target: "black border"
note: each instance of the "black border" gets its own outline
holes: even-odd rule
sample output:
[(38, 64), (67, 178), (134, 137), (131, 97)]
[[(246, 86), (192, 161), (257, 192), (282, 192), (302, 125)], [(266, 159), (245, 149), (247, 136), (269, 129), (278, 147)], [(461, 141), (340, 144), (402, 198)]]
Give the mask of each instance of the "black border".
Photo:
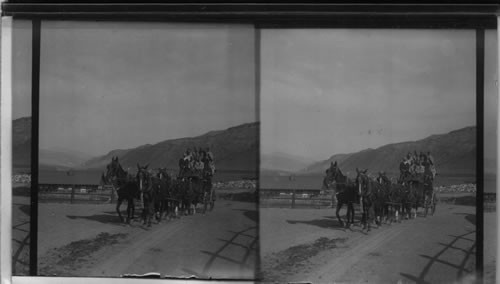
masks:
[(484, 177), (484, 98), (484, 94), (485, 40), (485, 29), (477, 29), (475, 38), (476, 42), (476, 150), (476, 231), (476, 272), (479, 279), (483, 279), (484, 247), (483, 243), (484, 239)]
[(305, 2), (275, 2), (266, 4), (258, 2), (218, 3), (214, 2), (204, 3), (196, 2), (184, 3), (166, 2), (134, 3), (107, 2), (101, 3), (84, 3), (80, 1), (72, 4), (56, 1), (40, 3), (42, 1), (11, 1), (2, 3), (2, 15), (29, 19), (38, 18), (46, 20), (103, 20), (126, 21), (161, 21), (184, 22), (208, 22), (253, 24), (259, 27), (289, 27), (335, 27), (360, 28), (496, 28), (496, 20), (495, 15), (500, 15), (500, 4), (495, 2), (477, 3), (473, 4), (463, 1), (458, 4), (452, 4), (448, 1), (443, 2), (431, 1), (426, 4), (416, 3), (391, 3), (375, 4), (368, 2), (357, 2), (353, 3), (345, 2), (332, 3), (316, 2), (309, 3)]
[[(38, 197), (36, 188), (38, 184), (38, 138), (40, 59), (41, 20), (127, 21), (156, 21), (243, 24), (252, 24), (256, 29), (256, 56), (260, 57), (260, 29), (267, 28), (285, 29), (290, 28), (385, 28), (397, 29), (418, 28), (441, 29), (471, 29), (476, 31), (476, 139), (477, 146), (476, 169), (477, 182), (476, 207), (476, 270), (480, 282), (482, 280), (483, 266), (483, 219), (484, 129), (484, 51), (485, 29), (497, 29), (497, 18), (500, 14), (500, 4), (495, 1), (484, 1), (480, 4), (463, 1), (422, 1), (426, 4), (408, 3), (404, 4), (376, 4), (358, 1), (332, 4), (319, 1), (312, 3), (275, 3), (263, 4), (258, 1), (251, 3), (240, 2), (236, 3), (163, 3), (159, 2), (149, 3), (123, 3), (127, 1), (111, 1), (104, 3), (90, 3), (81, 1), (77, 4), (68, 4), (59, 0), (48, 2), (36, 1), (15, 0), (2, 3), (2, 16), (12, 16), (16, 19), (28, 19), (33, 21), (32, 42), (32, 122), (31, 169), (32, 173), (31, 196), (31, 212), (38, 212)], [(36, 214), (30, 214), (30, 275), (37, 276), (37, 241), (38, 223)], [(255, 68), (257, 104), (260, 103), (260, 58), (256, 58)], [(258, 255), (260, 264), (260, 248)], [(259, 109), (256, 114), (260, 117)]]
[(29, 245), (30, 249), (29, 255), (30, 263), (30, 267), (29, 272), (31, 276), (37, 275), (37, 267), (38, 261), (37, 257), (38, 231), (38, 185), (39, 143), (39, 102), (40, 80), (40, 57), (41, 35), (41, 20), (32, 20), (32, 76), (32, 94), (31, 98), (32, 102), (32, 123), (31, 136), (32, 140), (31, 149), (31, 181), (30, 204), (30, 241)]

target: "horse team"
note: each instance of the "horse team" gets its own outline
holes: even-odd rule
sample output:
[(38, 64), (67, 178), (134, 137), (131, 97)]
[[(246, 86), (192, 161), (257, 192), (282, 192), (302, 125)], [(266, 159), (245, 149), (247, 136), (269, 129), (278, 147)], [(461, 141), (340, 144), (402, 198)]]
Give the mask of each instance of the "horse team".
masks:
[[(427, 216), (429, 208), (432, 216), (435, 210), (435, 193), (433, 190), (433, 177), (428, 175), (420, 176), (410, 176), (405, 179), (401, 179), (396, 183), (391, 182), (382, 172), (377, 179), (372, 178), (368, 175), (367, 170), (360, 170), (356, 168), (356, 177), (354, 181), (350, 179), (342, 173), (336, 162), (332, 162), (326, 171), (326, 175), (323, 181), (323, 189), (331, 188), (335, 184), (335, 196), (337, 201), (336, 210), (336, 216), (341, 225), (350, 228), (354, 223), (354, 214), (355, 216), (354, 204), (359, 204), (361, 215), (361, 223), (364, 230), (370, 231), (372, 224), (378, 227), (384, 222), (401, 222), (402, 215), (406, 218), (416, 218), (419, 207), (425, 208), (423, 216)], [(347, 206), (346, 222), (341, 218), (339, 212), (345, 203)]]
[[(150, 226), (154, 217), (159, 224), (163, 218), (178, 218), (180, 214), (184, 213), (184, 215), (195, 214), (199, 204), (204, 203), (203, 213), (214, 208), (215, 195), (212, 185), (212, 174), (208, 172), (196, 175), (187, 175), (174, 178), (170, 176), (165, 168), (161, 168), (157, 169), (155, 174), (148, 170), (148, 165), (144, 166), (137, 164), (137, 172), (134, 176), (123, 169), (118, 160), (118, 157), (112, 157), (111, 163), (107, 165), (106, 172), (102, 178), (104, 184), (111, 184), (116, 191), (117, 195), (117, 199), (116, 210), (121, 222), (126, 222), (128, 225), (135, 215), (135, 200), (141, 200), (143, 207), (142, 216), (143, 224)], [(127, 216), (125, 221), (120, 210), (121, 204), (127, 200)]]

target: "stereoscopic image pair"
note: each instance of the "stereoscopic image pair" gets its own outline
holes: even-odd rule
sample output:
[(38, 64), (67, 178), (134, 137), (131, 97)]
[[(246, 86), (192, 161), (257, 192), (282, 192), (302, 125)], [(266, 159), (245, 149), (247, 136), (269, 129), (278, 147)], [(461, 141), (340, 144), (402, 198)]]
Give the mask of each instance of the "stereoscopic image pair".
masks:
[[(404, 29), (258, 29), (244, 25), (94, 22), (88, 21), (42, 21), (38, 27), (27, 20), (13, 21), (13, 85), (12, 274), (41, 276), (186, 278), (268, 282), (359, 283), (470, 283), (477, 280), (477, 256), (482, 256), (485, 282), (495, 280), (496, 212), (497, 45), (496, 30)], [(478, 160), (483, 161), (484, 176), (478, 176)], [(477, 81), (478, 68), (484, 69), (482, 82)], [(477, 106), (477, 96), (484, 97), (484, 105)], [(37, 232), (31, 232), (33, 219), (37, 222)], [(484, 244), (484, 251), (478, 252), (477, 242)], [(478, 206), (479, 193), (486, 202)], [(485, 238), (477, 238), (480, 229)]]

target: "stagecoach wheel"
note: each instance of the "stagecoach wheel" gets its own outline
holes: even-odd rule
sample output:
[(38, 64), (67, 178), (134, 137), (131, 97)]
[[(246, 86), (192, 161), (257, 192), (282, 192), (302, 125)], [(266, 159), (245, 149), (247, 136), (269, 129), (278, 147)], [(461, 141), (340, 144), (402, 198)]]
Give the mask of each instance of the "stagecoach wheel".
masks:
[(208, 204), (208, 197), (207, 192), (204, 192), (203, 201), (203, 214), (205, 214), (207, 210)]
[(431, 216), (433, 216), (435, 212), (436, 208), (436, 203), (435, 196), (433, 193), (433, 197), (431, 211)]
[(424, 218), (426, 218), (428, 213), (429, 203), (428, 196), (425, 196), (424, 203)]
[(214, 189), (211, 193), (211, 197), (210, 199), (211, 203), (210, 204), (210, 210), (211, 212), (214, 208), (215, 204), (215, 192)]

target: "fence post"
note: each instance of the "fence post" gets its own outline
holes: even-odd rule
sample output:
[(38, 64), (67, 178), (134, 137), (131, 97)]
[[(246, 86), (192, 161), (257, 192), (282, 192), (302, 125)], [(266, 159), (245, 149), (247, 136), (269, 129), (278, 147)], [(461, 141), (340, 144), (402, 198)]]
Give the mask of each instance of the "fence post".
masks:
[(292, 193), (292, 199), (291, 208), (293, 209), (295, 206), (295, 190), (293, 190)]
[(72, 185), (71, 196), (70, 203), (73, 204), (74, 202), (75, 189), (75, 185)]

